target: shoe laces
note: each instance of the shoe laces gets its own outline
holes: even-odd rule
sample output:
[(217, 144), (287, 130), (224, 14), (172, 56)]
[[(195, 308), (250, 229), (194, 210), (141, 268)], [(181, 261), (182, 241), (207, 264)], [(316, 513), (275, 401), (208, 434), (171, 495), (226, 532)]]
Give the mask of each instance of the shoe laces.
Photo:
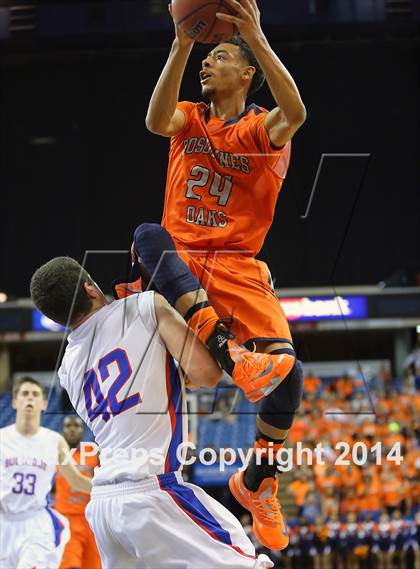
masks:
[(261, 521), (267, 522), (274, 525), (281, 523), (280, 504), (275, 494), (269, 498), (261, 499), (254, 500), (254, 504), (256, 505), (258, 516)]
[(231, 356), (234, 362), (241, 362), (241, 367), (246, 375), (254, 375), (254, 371), (255, 373), (261, 372), (261, 361), (264, 357), (264, 354), (260, 354), (255, 352), (251, 352), (245, 348), (239, 345), (233, 345), (230, 350)]

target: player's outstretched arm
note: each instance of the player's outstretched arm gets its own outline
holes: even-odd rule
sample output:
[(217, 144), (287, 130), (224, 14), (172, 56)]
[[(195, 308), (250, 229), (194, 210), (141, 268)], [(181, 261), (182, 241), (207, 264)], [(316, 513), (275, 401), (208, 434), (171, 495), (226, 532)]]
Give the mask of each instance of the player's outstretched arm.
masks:
[(182, 130), (185, 122), (185, 117), (183, 112), (176, 108), (178, 102), (181, 83), (185, 68), (194, 43), (183, 31), (175, 27), (176, 35), (167, 61), (154, 90), (150, 101), (146, 119), (146, 125), (149, 131), (162, 136), (168, 137), (173, 136)]
[(195, 335), (182, 318), (169, 304), (161, 295), (155, 293), (155, 309), (158, 326), (158, 331), (168, 350), (171, 354), (180, 364), (188, 379), (188, 386), (194, 389), (202, 386), (215, 387), (222, 377), (222, 373), (220, 368), (207, 349)]
[(249, 44), (263, 71), (274, 99), (278, 106), (268, 113), (264, 123), (271, 142), (275, 147), (280, 147), (287, 143), (306, 119), (306, 111), (297, 87), (292, 77), (270, 46), (268, 41), (263, 32), (260, 23), (260, 14), (256, 0), (226, 0), (237, 13), (236, 16), (218, 13), (217, 18), (235, 24), (244, 40)]
[(85, 476), (82, 475), (73, 463), (69, 460), (70, 448), (65, 439), (61, 436), (59, 440), (58, 450), (59, 454), (59, 467), (61, 472), (66, 480), (70, 485), (73, 491), (82, 492), (90, 494), (92, 486), (91, 480)]

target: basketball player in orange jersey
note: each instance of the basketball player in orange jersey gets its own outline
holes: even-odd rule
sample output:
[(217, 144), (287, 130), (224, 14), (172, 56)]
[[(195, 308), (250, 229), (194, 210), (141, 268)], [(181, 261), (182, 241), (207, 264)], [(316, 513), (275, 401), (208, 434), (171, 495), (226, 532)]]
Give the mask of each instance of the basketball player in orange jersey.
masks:
[[(56, 479), (56, 493), (55, 508), (69, 520), (71, 536), (65, 548), (60, 569), (101, 569), (101, 563), (94, 536), (85, 517), (85, 510), (90, 498), (88, 494), (73, 492), (64, 478), (58, 473)], [(77, 468), (86, 476), (93, 478), (94, 468), (99, 465), (98, 456), (92, 456), (87, 453), (84, 459), (85, 464), (80, 464), (81, 460), (80, 445), (84, 435), (84, 426), (82, 420), (77, 416), (70, 415), (64, 418), (62, 434), (73, 451), (72, 458), (77, 464)]]
[[(254, 449), (263, 453), (262, 463), (258, 464), (257, 451), (244, 473), (236, 473), (230, 480), (230, 489), (237, 500), (253, 514), (254, 532), (262, 544), (272, 549), (285, 549), (289, 540), (277, 497), (276, 463), (268, 460), (270, 446), (276, 453), (283, 445), (300, 402), (302, 387), (302, 368), (296, 358), (287, 321), (271, 285), (270, 273), (266, 265), (256, 259), (273, 219), (276, 201), (289, 164), (291, 138), (305, 120), (305, 109), (294, 81), (269, 45), (260, 26), (260, 14), (255, 0), (226, 0), (236, 12), (236, 16), (218, 14), (218, 18), (235, 24), (240, 34), (215, 46), (203, 61), (200, 76), (203, 97), (210, 103), (178, 102), (182, 77), (194, 42), (178, 28), (169, 57), (151, 98), (146, 120), (148, 130), (171, 139), (165, 202), (162, 226), (144, 224), (135, 231), (133, 251), (142, 261), (158, 289), (175, 306), (233, 379), (252, 400), (246, 387), (235, 379), (235, 370), (246, 355), (229, 348), (232, 341), (218, 321), (218, 316), (234, 315), (232, 330), (240, 343), (256, 347), (254, 366), (261, 358), (261, 368), (255, 376), (259, 382), (276, 363), (260, 354), (285, 358), (271, 382), (271, 388), (260, 389), (254, 401), (264, 396), (257, 418), (257, 438)], [(246, 105), (246, 97), (261, 87), (266, 78), (277, 107), (269, 112), (254, 104)], [(195, 287), (182, 267), (181, 258), (200, 283)], [(175, 253), (169, 233), (173, 238), (178, 254), (161, 256), (162, 251)]]

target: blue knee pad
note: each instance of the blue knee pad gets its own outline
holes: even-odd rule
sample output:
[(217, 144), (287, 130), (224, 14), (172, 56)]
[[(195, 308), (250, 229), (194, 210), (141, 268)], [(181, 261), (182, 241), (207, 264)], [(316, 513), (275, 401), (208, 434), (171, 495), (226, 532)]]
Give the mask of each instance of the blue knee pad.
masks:
[(262, 400), (258, 414), (264, 422), (278, 429), (285, 430), (289, 429), (292, 425), (296, 411), (298, 410), (302, 398), (303, 386), (303, 370), (302, 363), (296, 359), (296, 363), (288, 375), (272, 393), (267, 396)]
[(173, 305), (183, 294), (197, 290), (202, 288), (199, 282), (190, 271), (186, 264), (182, 261), (178, 255), (172, 238), (165, 228), (158, 224), (144, 223), (137, 227), (134, 234), (134, 241), (136, 253), (141, 259), (151, 278), (151, 282), (160, 293)]

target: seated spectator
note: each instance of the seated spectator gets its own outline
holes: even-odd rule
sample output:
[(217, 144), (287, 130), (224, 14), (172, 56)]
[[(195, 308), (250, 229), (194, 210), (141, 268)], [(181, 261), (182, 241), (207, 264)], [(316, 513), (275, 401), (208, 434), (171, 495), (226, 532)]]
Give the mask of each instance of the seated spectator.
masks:
[(321, 516), (320, 498), (318, 493), (314, 492), (308, 492), (306, 496), (304, 504), (302, 510), (302, 515), (307, 519), (310, 524), (314, 524), (317, 518)]
[(366, 419), (364, 413), (371, 412), (374, 417), (374, 411), (370, 402), (367, 395), (366, 389), (365, 392), (359, 391), (354, 395), (351, 401), (351, 409), (353, 413), (359, 413), (362, 415), (358, 419), (360, 422)]
[(327, 518), (333, 517), (338, 515), (339, 509), (339, 501), (338, 496), (335, 492), (335, 487), (327, 487), (321, 495), (321, 501), (322, 515)]
[(340, 515), (346, 516), (350, 514), (357, 514), (361, 511), (360, 502), (354, 487), (350, 487), (346, 492), (340, 502)]
[(316, 556), (314, 560), (314, 569), (331, 569), (331, 545), (329, 535), (329, 530), (321, 515), (316, 521), (314, 528), (314, 537), (316, 552)]
[(373, 530), (373, 539), (372, 552), (375, 560), (378, 565), (385, 568), (391, 567), (392, 555), (395, 550), (395, 546), (393, 543), (393, 529), (390, 524), (388, 515), (386, 513), (382, 513), (379, 519), (379, 522), (374, 525)]
[(400, 508), (406, 494), (407, 488), (403, 480), (393, 472), (389, 471), (382, 471), (381, 476), (381, 495), (382, 501), (389, 515)]
[(321, 477), (317, 477), (316, 485), (321, 494), (325, 494), (327, 489), (332, 489), (334, 494), (341, 485), (341, 482), (339, 474), (332, 464), (329, 464), (326, 469), (325, 474)]
[(405, 442), (405, 439), (401, 432), (400, 425), (397, 421), (391, 420), (388, 424), (388, 433), (384, 434), (383, 441), (384, 445), (390, 450), (395, 444), (399, 444), (401, 449)]
[(322, 389), (322, 383), (321, 379), (310, 371), (304, 378), (303, 387), (304, 393), (304, 397), (312, 396), (312, 398), (317, 398), (321, 395)]
[(368, 551), (364, 543), (364, 533), (361, 525), (357, 523), (357, 515), (354, 513), (349, 513), (347, 517), (343, 532), (344, 542), (345, 543), (344, 547), (347, 564), (347, 569), (357, 569), (359, 565), (359, 559), (367, 556)]
[(301, 471), (297, 471), (295, 475), (295, 480), (288, 485), (288, 490), (294, 497), (295, 503), (297, 510), (298, 516), (302, 515), (303, 508), (305, 503), (305, 499), (310, 487), (308, 477), (306, 473)]
[(354, 463), (350, 462), (350, 464), (346, 466), (339, 467), (340, 481), (340, 485), (346, 493), (350, 491), (350, 489), (356, 489), (362, 480), (362, 473), (360, 467), (356, 466)]
[(363, 477), (362, 482), (358, 485), (357, 492), (359, 499), (360, 509), (362, 514), (365, 515), (368, 513), (374, 515), (379, 514), (381, 507), (381, 492), (379, 476), (366, 471)]
[(343, 376), (339, 378), (335, 381), (335, 389), (338, 396), (342, 401), (348, 401), (351, 399), (353, 392), (353, 382), (352, 378), (347, 375), (349, 374), (343, 374)]
[(306, 423), (304, 418), (299, 416), (295, 418), (289, 434), (289, 439), (293, 444), (299, 441), (303, 441), (305, 437), (305, 433), (307, 429)]

